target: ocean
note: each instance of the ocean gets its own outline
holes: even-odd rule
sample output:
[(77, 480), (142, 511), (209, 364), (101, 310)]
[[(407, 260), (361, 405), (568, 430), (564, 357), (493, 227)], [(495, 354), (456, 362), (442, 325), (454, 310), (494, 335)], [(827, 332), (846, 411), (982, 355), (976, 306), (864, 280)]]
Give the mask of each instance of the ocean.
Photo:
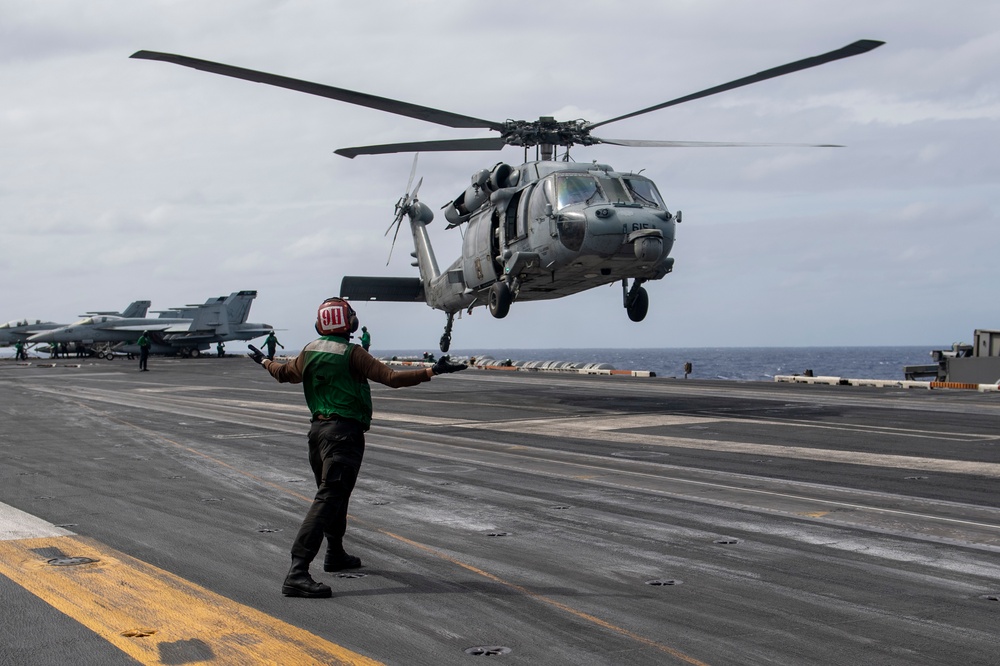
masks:
[[(817, 376), (835, 376), (859, 379), (904, 379), (903, 367), (907, 365), (922, 365), (931, 363), (930, 351), (939, 347), (929, 346), (819, 347), (721, 347), (621, 349), (616, 348), (556, 349), (453, 349), (449, 355), (456, 357), (491, 357), (498, 360), (527, 361), (562, 361), (586, 363), (599, 362), (611, 364), (615, 369), (652, 371), (661, 377), (684, 377), (684, 363), (692, 363), (692, 379), (717, 379), (741, 381), (773, 381), (775, 375), (803, 374), (809, 369)], [(421, 357), (423, 350), (381, 350), (372, 348), (372, 353), (380, 357)], [(438, 350), (428, 350), (439, 356)]]
[[(719, 379), (741, 381), (773, 381), (774, 375), (803, 374), (810, 369), (816, 375), (863, 379), (904, 379), (903, 366), (931, 364), (930, 350), (950, 346), (922, 346), (822, 347), (737, 347), (653, 348), (629, 349), (618, 348), (548, 349), (458, 349), (450, 351), (453, 357), (486, 356), (499, 360), (526, 361), (562, 361), (586, 363), (608, 363), (617, 369), (654, 371), (660, 377), (683, 377), (685, 363), (692, 363), (692, 379)], [(424, 350), (440, 356), (438, 349), (416, 350), (385, 350), (373, 348), (372, 353), (379, 357), (421, 357)], [(13, 348), (0, 348), (0, 358), (13, 358)]]

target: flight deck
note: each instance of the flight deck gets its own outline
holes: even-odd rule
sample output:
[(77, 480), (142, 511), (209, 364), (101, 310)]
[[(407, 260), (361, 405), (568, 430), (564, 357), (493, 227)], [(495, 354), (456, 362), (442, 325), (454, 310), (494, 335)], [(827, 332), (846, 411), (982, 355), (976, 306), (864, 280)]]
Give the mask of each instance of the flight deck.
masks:
[(315, 490), (306, 456), (307, 413), (300, 387), (279, 384), (245, 357), (150, 360), (150, 373), (122, 360), (24, 364), (0, 360), (0, 452), (0, 663), (5, 664), (460, 664), (994, 664), (1000, 647), (1000, 394), (973, 391), (469, 370), (403, 390), (373, 385), (375, 416), (351, 509), (345, 547), (365, 564), (356, 571), (312, 575), (333, 587), (333, 599), (290, 599), (280, 595), (292, 540)]

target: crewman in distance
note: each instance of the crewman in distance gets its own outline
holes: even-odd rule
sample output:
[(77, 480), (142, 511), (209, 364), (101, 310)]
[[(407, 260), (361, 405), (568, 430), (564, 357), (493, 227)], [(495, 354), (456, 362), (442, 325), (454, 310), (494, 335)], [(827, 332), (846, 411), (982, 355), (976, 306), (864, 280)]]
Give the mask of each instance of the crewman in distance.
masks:
[(276, 345), (284, 349), (284, 347), (277, 339), (273, 330), (269, 332), (267, 337), (264, 342), (267, 349), (267, 357), (270, 361), (274, 359)]

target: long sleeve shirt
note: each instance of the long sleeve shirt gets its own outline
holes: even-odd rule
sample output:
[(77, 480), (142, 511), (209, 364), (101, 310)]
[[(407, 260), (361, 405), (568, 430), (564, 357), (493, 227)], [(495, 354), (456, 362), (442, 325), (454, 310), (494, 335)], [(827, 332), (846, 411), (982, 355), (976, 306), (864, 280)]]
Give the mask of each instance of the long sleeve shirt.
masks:
[[(354, 346), (349, 357), (349, 367), (353, 377), (358, 380), (367, 379), (394, 388), (411, 386), (428, 381), (434, 376), (430, 367), (416, 370), (396, 371), (383, 363), (359, 346)], [(300, 352), (293, 360), (283, 363), (264, 359), (263, 365), (274, 378), (283, 383), (299, 383), (303, 382), (304, 352)]]

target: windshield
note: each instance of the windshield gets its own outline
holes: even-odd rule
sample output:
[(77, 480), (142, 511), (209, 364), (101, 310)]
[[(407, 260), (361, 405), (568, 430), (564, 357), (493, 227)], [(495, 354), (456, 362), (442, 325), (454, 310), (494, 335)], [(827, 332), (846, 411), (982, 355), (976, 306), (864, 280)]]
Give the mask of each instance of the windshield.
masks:
[(626, 186), (636, 202), (648, 207), (657, 207), (665, 209), (665, 205), (658, 192), (653, 182), (645, 178), (633, 176), (634, 177), (624, 178)]
[(616, 177), (600, 176), (599, 182), (606, 195), (608, 200), (615, 203), (630, 203), (631, 201), (620, 179)]
[(87, 317), (74, 322), (71, 326), (82, 326), (89, 325), (94, 323), (93, 318)]
[(588, 175), (577, 175), (560, 175), (557, 179), (557, 211), (571, 205), (582, 203), (589, 204), (606, 201), (597, 186), (596, 180)]

